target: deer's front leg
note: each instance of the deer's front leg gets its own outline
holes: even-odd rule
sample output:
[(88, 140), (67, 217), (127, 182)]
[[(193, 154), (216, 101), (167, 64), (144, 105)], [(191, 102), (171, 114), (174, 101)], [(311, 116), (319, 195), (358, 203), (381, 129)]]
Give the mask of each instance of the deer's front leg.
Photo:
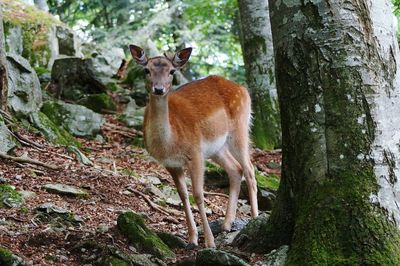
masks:
[(167, 168), (173, 179), (181, 200), (183, 204), (185, 214), (188, 228), (189, 239), (189, 245), (192, 244), (196, 246), (198, 245), (198, 234), (196, 226), (193, 215), (191, 209), (187, 187), (187, 186), (184, 179), (184, 172), (182, 168)]
[(214, 238), (209, 225), (206, 214), (204, 204), (204, 195), (203, 191), (204, 183), (204, 166), (203, 159), (199, 156), (194, 156), (191, 162), (188, 166), (188, 170), (191, 178), (193, 191), (193, 195), (197, 206), (198, 206), (199, 211), (203, 225), (205, 244), (206, 247), (215, 247)]

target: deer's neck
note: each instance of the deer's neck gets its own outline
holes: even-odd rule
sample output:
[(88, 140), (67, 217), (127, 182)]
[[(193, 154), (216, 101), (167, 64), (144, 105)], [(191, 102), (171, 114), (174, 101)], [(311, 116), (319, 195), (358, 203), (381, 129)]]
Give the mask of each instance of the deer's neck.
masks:
[(149, 122), (146, 131), (147, 138), (151, 143), (153, 145), (165, 145), (170, 143), (172, 139), (172, 132), (169, 117), (168, 96), (164, 97), (158, 97), (150, 95), (148, 115), (148, 120)]

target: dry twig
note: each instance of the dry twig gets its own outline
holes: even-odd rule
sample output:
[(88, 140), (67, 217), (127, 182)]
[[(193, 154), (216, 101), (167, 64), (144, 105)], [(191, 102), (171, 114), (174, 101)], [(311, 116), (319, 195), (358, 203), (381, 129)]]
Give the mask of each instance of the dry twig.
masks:
[(214, 192), (210, 192), (204, 191), (204, 195), (217, 196), (228, 198), (229, 198), (229, 195), (224, 194), (222, 193)]
[(0, 158), (6, 159), (7, 160), (11, 160), (17, 162), (24, 163), (28, 163), (37, 165), (54, 170), (58, 170), (59, 168), (58, 166), (47, 164), (43, 162), (36, 160), (28, 158), (17, 157), (6, 155), (8, 154), (2, 153), (0, 151)]

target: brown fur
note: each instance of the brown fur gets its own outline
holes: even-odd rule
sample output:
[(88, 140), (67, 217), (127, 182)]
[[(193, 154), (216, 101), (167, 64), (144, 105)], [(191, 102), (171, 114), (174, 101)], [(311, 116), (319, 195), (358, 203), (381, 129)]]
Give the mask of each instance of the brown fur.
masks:
[[(248, 185), (253, 217), (258, 215), (256, 194), (257, 190), (254, 175), (254, 169), (250, 161), (249, 150), (249, 129), (251, 109), (251, 102), (249, 94), (244, 87), (218, 76), (212, 76), (186, 84), (172, 92), (172, 76), (170, 71), (183, 66), (189, 58), (191, 49), (185, 49), (177, 53), (172, 60), (164, 57), (146, 58), (141, 47), (131, 46), (132, 55), (138, 62), (147, 68), (148, 76), (147, 81), (150, 99), (145, 111), (144, 122), (144, 134), (146, 148), (150, 154), (166, 167), (173, 178), (183, 203), (189, 230), (189, 242), (197, 245), (198, 241), (197, 231), (190, 207), (186, 185), (184, 181), (183, 168), (187, 169), (192, 181), (193, 195), (198, 206), (204, 229), (206, 247), (215, 247), (214, 239), (207, 221), (207, 217), (205, 213), (203, 189), (204, 181), (204, 160), (210, 158), (226, 170), (230, 179), (230, 194), (223, 229), (230, 230), (232, 222), (235, 218), (241, 179), (243, 175)], [(162, 88), (164, 93), (156, 96), (155, 88)]]

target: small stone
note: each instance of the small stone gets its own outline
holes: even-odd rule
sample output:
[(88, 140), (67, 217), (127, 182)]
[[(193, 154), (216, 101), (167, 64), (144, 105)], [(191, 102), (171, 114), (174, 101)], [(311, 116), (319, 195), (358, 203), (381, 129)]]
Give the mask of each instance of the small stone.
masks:
[(267, 167), (271, 169), (280, 169), (281, 167), (281, 165), (279, 163), (272, 161), (267, 163)]
[(15, 178), (16, 180), (21, 181), (22, 179), (22, 175), (16, 175)]
[(10, 180), (6, 178), (2, 177), (0, 177), (0, 184), (6, 184), (10, 182)]
[(122, 191), (122, 194), (125, 195), (129, 195), (133, 194), (133, 193), (127, 190)]
[(215, 242), (218, 248), (219, 247), (228, 246), (232, 244), (233, 241), (236, 236), (240, 231), (235, 231), (231, 232), (228, 232), (230, 233), (224, 232), (220, 234), (215, 238)]
[(149, 192), (154, 195), (160, 198), (166, 198), (166, 197), (160, 189), (153, 185), (151, 185), (147, 186), (144, 190), (144, 192), (149, 193)]
[(23, 191), (19, 191), (19, 192), (24, 200), (35, 197), (36, 195), (36, 193), (32, 191), (27, 191), (21, 190)]
[(145, 181), (145, 183), (150, 183), (154, 185), (160, 185), (161, 183), (161, 182), (160, 178), (159, 178), (155, 176), (145, 176), (142, 178), (140, 179)]
[(104, 224), (100, 224), (97, 229), (97, 232), (101, 233), (105, 233), (109, 231), (109, 226), (108, 226)]
[(83, 190), (73, 186), (57, 183), (51, 184), (53, 183), (50, 183), (43, 186), (43, 188), (49, 192), (52, 193), (64, 195), (68, 195), (84, 197), (88, 196), (87, 192), (86, 192)]

